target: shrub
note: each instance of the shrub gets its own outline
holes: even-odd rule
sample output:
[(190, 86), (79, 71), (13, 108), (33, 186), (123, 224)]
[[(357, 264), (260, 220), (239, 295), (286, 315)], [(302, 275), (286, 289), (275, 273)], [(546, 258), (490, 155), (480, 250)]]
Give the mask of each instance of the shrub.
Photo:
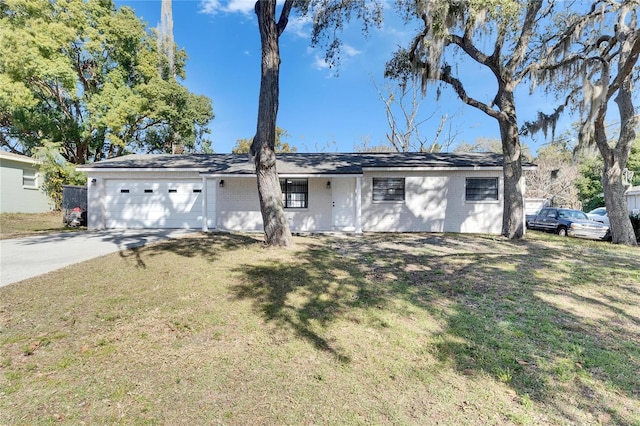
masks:
[(61, 210), (62, 205), (63, 185), (86, 185), (86, 175), (75, 170), (76, 166), (66, 161), (60, 154), (60, 148), (59, 144), (46, 142), (42, 148), (38, 148), (34, 156), (42, 161), (40, 172), (44, 179), (43, 180), (42, 188), (49, 198), (54, 206), (54, 210)]
[(637, 240), (640, 241), (640, 213), (632, 213), (629, 215), (631, 223), (635, 233), (636, 237)]

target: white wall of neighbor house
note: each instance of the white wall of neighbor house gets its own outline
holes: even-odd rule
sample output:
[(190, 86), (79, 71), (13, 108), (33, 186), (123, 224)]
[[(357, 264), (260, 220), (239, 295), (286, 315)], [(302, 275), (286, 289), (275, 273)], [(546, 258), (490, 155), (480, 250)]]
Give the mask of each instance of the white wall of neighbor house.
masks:
[(525, 214), (536, 214), (540, 210), (545, 207), (549, 204), (549, 199), (545, 198), (525, 198)]
[[(497, 170), (489, 171), (453, 171), (445, 172), (439, 171), (409, 172), (399, 173), (394, 171), (386, 172), (367, 172), (363, 178), (362, 201), (362, 227), (364, 231), (383, 232), (451, 232), (500, 234), (502, 226), (503, 201), (502, 172)], [(465, 183), (467, 178), (498, 178), (498, 199), (489, 201), (470, 201), (465, 199)], [(373, 178), (405, 178), (405, 199), (401, 201), (374, 201), (372, 196), (373, 188)]]
[(630, 213), (635, 214), (640, 214), (640, 186), (636, 186), (628, 189), (626, 193), (627, 203), (628, 209)]
[(48, 197), (41, 189), (42, 179), (37, 165), (11, 159), (0, 158), (0, 213), (40, 213), (52, 210), (52, 206)]

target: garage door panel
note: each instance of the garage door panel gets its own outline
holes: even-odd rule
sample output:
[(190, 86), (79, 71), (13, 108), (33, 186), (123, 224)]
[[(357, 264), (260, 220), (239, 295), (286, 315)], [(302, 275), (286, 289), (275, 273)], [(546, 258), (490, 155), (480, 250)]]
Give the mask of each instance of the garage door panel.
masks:
[(187, 180), (179, 182), (171, 181), (136, 181), (112, 180), (106, 182), (105, 206), (106, 214), (106, 227), (111, 228), (200, 228), (203, 219), (202, 210), (202, 182), (198, 180)]

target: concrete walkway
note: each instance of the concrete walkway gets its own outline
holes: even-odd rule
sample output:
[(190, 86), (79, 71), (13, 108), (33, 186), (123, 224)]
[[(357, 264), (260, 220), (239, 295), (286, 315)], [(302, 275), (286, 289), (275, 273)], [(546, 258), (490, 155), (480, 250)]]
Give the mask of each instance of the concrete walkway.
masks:
[(66, 266), (81, 262), (111, 253), (142, 246), (146, 244), (182, 236), (195, 231), (179, 230), (110, 230), (108, 231), (72, 232), (55, 234), (17, 239), (0, 240), (0, 287), (56, 270)]

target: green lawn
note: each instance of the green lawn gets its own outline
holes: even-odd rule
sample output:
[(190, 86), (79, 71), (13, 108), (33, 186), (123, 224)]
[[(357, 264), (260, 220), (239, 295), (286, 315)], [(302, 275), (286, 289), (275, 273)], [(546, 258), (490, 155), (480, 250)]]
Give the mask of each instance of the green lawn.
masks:
[(524, 241), (509, 241), (498, 237), (439, 234), (375, 234), (360, 236), (295, 237), (296, 247), (289, 250), (264, 249), (257, 236), (226, 234), (198, 235), (107, 256), (0, 289), (0, 424), (14, 424), (321, 425), (390, 424), (400, 425), (587, 424), (640, 425), (640, 249), (529, 232)]
[(74, 228), (66, 227), (63, 222), (63, 213), (59, 211), (54, 211), (45, 213), (4, 213), (0, 214), (0, 239), (19, 238), (38, 235), (44, 235), (56, 232), (65, 232), (74, 231), (87, 228)]

